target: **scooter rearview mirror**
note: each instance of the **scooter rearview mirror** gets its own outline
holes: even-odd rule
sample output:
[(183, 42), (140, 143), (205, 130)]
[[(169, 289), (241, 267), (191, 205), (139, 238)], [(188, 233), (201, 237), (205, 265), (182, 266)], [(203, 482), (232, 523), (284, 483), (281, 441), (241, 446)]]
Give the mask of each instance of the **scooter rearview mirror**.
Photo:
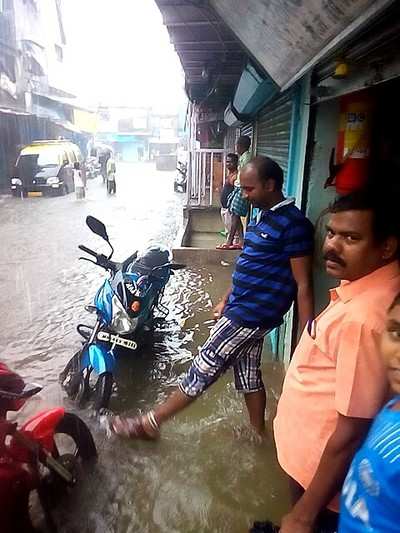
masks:
[(109, 242), (109, 239), (105, 225), (99, 220), (98, 219), (94, 217), (89, 215), (86, 219), (86, 223), (92, 232), (98, 235), (106, 241)]

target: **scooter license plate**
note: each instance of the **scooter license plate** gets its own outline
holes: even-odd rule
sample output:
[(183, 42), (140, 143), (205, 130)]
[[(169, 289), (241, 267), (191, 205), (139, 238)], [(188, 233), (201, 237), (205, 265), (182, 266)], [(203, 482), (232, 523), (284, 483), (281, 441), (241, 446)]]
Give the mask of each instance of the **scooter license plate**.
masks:
[(106, 332), (99, 332), (97, 335), (98, 340), (109, 343), (109, 344), (114, 345), (120, 346), (128, 349), (135, 350), (137, 349), (137, 344), (134, 340), (125, 339), (117, 335), (110, 334)]

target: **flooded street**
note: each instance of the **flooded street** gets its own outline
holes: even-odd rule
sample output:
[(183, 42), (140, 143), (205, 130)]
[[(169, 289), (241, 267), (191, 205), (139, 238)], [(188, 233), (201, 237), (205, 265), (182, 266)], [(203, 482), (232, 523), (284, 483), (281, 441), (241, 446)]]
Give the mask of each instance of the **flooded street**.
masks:
[[(18, 199), (0, 196), (1, 251), (0, 338), (1, 358), (26, 379), (43, 383), (43, 391), (24, 408), (23, 417), (46, 405), (64, 405), (71, 410), (75, 409), (58, 385), (58, 374), (79, 345), (79, 337), (75, 329), (78, 322), (90, 322), (83, 307), (90, 303), (103, 278), (103, 270), (79, 260), (79, 243), (99, 251), (107, 250), (101, 240), (90, 232), (84, 221), (89, 213), (106, 223), (116, 260), (122, 259), (153, 241), (172, 247), (182, 222), (183, 195), (173, 192), (173, 172), (156, 172), (153, 163), (119, 163), (117, 170), (117, 196), (108, 198), (101, 178), (89, 181), (86, 201), (77, 201), (74, 194), (63, 197)], [(244, 533), (255, 519), (269, 518), (277, 522), (286, 508), (287, 497), (285, 483), (275, 461), (272, 437), (260, 444), (249, 429), (242, 399), (235, 393), (229, 372), (201, 399), (163, 428), (162, 439), (158, 442), (129, 442), (112, 437), (108, 439), (96, 420), (91, 418), (89, 409), (80, 412), (94, 434), (99, 454), (98, 464), (90, 478), (85, 480), (58, 516), (60, 530), (69, 533), (168, 533)], [(111, 400), (111, 407), (115, 412), (134, 413), (139, 409), (145, 409), (168, 394), (208, 334), (212, 305), (230, 284), (230, 267), (205, 268), (179, 270), (167, 286), (164, 302), (170, 311), (166, 321), (155, 334), (153, 346), (118, 362), (117, 389)], [(265, 359), (264, 376), (268, 389), (269, 409), (273, 411), (283, 372), (279, 365)]]

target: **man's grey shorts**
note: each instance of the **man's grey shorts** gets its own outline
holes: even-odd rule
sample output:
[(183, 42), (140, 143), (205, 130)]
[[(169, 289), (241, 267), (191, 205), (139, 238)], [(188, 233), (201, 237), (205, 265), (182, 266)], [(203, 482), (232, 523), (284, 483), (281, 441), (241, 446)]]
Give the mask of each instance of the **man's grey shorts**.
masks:
[(209, 338), (201, 348), (179, 385), (182, 392), (191, 397), (195, 397), (201, 394), (232, 366), (233, 368), (236, 389), (240, 392), (249, 393), (264, 389), (260, 368), (264, 336), (271, 330), (263, 328), (248, 328), (236, 324), (226, 317), (222, 317), (211, 330)]

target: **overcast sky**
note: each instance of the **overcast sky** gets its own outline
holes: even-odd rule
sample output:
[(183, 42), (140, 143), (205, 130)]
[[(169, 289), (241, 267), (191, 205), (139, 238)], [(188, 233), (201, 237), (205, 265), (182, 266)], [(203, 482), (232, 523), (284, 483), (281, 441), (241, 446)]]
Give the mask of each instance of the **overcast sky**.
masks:
[(64, 0), (63, 5), (64, 22), (66, 27), (69, 61), (72, 65), (75, 90), (76, 94), (92, 105), (96, 105), (100, 102), (107, 105), (152, 106), (163, 111), (174, 111), (179, 106), (184, 106), (183, 75), (179, 60), (170, 43), (168, 33), (162, 22), (161, 14), (153, 0)]

